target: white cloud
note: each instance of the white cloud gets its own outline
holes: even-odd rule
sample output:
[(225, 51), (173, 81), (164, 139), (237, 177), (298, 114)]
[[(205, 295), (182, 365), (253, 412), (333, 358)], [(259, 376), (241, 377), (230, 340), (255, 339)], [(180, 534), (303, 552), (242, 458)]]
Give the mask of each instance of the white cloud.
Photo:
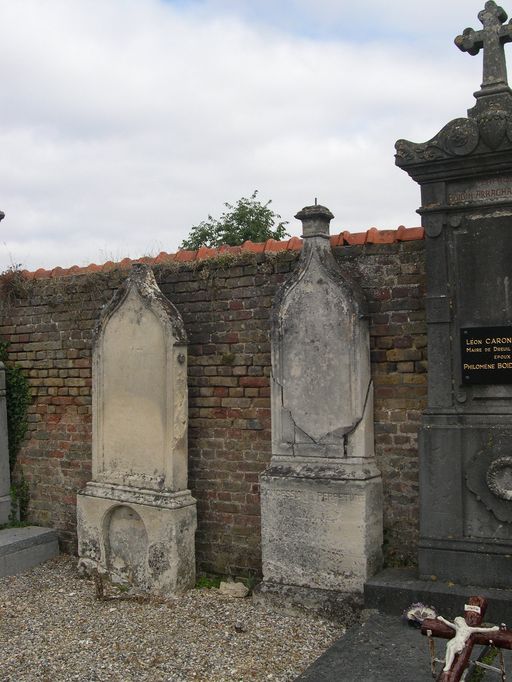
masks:
[[(259, 23), (248, 21), (242, 11), (247, 0), (217, 0), (179, 7), (161, 0), (2, 0), (0, 12), (4, 33), (0, 47), (0, 207), (8, 215), (0, 225), (0, 270), (8, 266), (10, 259), (31, 269), (142, 255), (151, 250), (175, 251), (191, 226), (256, 188), (290, 224), (290, 232), (299, 233), (293, 214), (316, 197), (336, 214), (333, 230), (420, 224), (413, 210), (419, 205), (419, 188), (393, 164), (394, 141), (402, 137), (424, 142), (450, 119), (464, 114), (479, 83), (481, 58), (468, 58), (448, 43), (434, 53), (426, 47), (437, 25), (453, 23), (451, 34), (463, 28), (465, 21), (477, 27), (476, 13), (482, 2), (456, 0), (449, 9), (436, 0), (429, 5), (427, 17), (416, 3), (395, 2), (383, 12), (378, 2), (363, 2), (354, 18), (354, 3), (304, 0), (284, 3), (285, 9), (303, 13), (296, 22), (279, 23), (275, 4), (262, 0)], [(306, 17), (315, 15), (317, 24), (351, 19), (350, 29), (324, 41), (290, 30)], [(366, 19), (383, 27), (373, 40), (352, 30)], [(384, 34), (398, 23), (409, 39), (390, 42)]]

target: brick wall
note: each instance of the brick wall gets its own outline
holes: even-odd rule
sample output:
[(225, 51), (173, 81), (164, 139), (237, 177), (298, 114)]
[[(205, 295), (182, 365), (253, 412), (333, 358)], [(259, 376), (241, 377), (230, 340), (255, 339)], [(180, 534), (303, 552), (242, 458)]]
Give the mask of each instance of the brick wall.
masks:
[[(189, 339), (189, 476), (191, 489), (198, 502), (197, 560), (199, 570), (214, 573), (257, 574), (260, 570), (260, 517), (258, 475), (271, 460), (269, 374), (270, 373), (269, 312), (276, 289), (297, 264), (297, 250), (266, 254), (243, 253), (188, 263), (171, 261), (153, 266), (158, 283), (182, 313)], [(31, 485), (30, 520), (58, 528), (64, 551), (76, 551), (75, 493), (91, 478), (91, 338), (101, 306), (108, 301), (126, 275), (126, 270), (106, 267), (95, 272), (64, 276), (26, 278), (16, 273), (2, 277), (3, 323), (0, 338), (11, 342), (8, 355), (28, 372), (33, 394), (28, 435), (19, 458), (19, 467)], [(348, 246), (334, 250), (338, 260), (363, 287), (370, 303), (371, 319), (372, 369), (375, 383), (375, 432), (377, 457), (384, 478), (386, 554), (393, 563), (414, 558), (417, 533), (418, 501), (417, 435), (420, 413), (426, 398), (426, 334), (423, 303), (424, 269), (422, 240)]]

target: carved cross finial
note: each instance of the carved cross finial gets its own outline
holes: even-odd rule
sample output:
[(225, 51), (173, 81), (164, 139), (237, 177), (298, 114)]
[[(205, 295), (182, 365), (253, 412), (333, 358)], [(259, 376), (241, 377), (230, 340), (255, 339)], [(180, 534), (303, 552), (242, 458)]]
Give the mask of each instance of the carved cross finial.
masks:
[(482, 30), (476, 31), (471, 28), (466, 28), (463, 33), (455, 38), (455, 43), (459, 49), (475, 56), (482, 48), (484, 53), (482, 90), (491, 89), (496, 92), (496, 88), (501, 89), (508, 86), (507, 79), (506, 62), (504, 50), (504, 44), (512, 40), (512, 21), (504, 25), (507, 18), (506, 12), (492, 0), (488, 0), (483, 10), (479, 12), (478, 17), (483, 26)]
[(503, 44), (512, 41), (512, 21), (506, 24), (507, 16), (506, 12), (492, 0), (488, 0), (483, 10), (479, 12), (478, 17), (483, 25), (483, 29), (478, 31), (471, 28), (466, 28), (463, 33), (455, 38), (455, 43), (459, 49), (475, 56), (482, 48), (484, 53), (483, 64), (483, 79), (481, 89), (482, 95), (487, 91), (497, 92), (508, 89), (506, 62)]

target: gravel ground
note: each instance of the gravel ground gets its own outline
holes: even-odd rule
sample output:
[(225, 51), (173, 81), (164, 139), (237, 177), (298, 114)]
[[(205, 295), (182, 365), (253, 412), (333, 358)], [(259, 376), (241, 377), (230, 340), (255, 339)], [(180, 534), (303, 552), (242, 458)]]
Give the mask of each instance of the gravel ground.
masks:
[(251, 600), (223, 596), (215, 589), (194, 589), (184, 595), (140, 603), (133, 601), (97, 601), (93, 582), (77, 577), (75, 558), (62, 556), (21, 575), (0, 579), (0, 682), (66, 682), (76, 680), (83, 682), (179, 682), (264, 681), (281, 682), (293, 680), (335, 640), (343, 633), (343, 627), (306, 615), (287, 615), (259, 606), (253, 606)]

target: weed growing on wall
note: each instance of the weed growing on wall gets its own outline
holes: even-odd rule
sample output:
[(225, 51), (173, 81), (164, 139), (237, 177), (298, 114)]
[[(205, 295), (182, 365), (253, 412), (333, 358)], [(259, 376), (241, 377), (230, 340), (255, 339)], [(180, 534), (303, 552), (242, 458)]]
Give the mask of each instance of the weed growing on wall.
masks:
[[(10, 470), (12, 479), (18, 453), (22, 442), (26, 434), (28, 425), (27, 413), (31, 398), (30, 387), (27, 379), (21, 367), (8, 362), (8, 342), (0, 342), (0, 359), (5, 365), (6, 392), (9, 460)], [(18, 481), (12, 484), (13, 508), (19, 510), (21, 520), (26, 519), (29, 496), (28, 485), (22, 474)]]
[(17, 299), (26, 299), (29, 295), (34, 286), (33, 281), (26, 278), (21, 268), (21, 264), (13, 264), (0, 274), (0, 284), (1, 302), (2, 308), (9, 309)]

